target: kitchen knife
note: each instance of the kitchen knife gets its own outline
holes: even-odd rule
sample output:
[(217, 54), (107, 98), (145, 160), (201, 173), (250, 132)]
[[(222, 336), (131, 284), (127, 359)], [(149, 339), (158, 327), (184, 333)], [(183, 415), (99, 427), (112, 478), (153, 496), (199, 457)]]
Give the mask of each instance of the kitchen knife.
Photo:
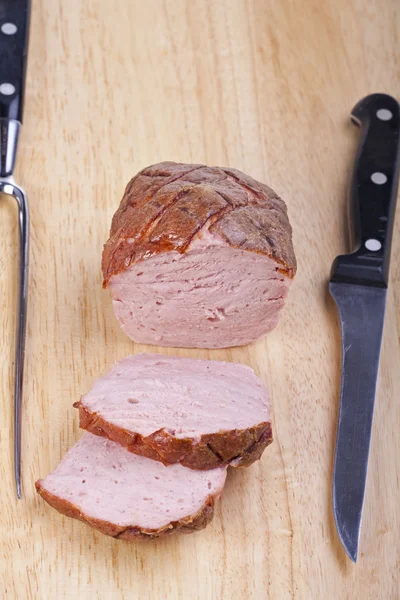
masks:
[(338, 424), (333, 482), (333, 508), (338, 534), (348, 555), (354, 563), (357, 559), (362, 511), (364, 498), (374, 405), (387, 291), (390, 255), (399, 173), (399, 150), (400, 110), (398, 102), (386, 94), (373, 94), (360, 101), (352, 111), (351, 120), (361, 128), (361, 139), (350, 189), (350, 221), (352, 253), (337, 257), (333, 264), (329, 288), (338, 308), (342, 334), (342, 375), (339, 420)]
[(0, 0), (0, 194), (12, 195), (17, 201), (19, 213), (20, 254), (19, 259), (19, 290), (18, 294), (14, 394), (14, 472), (18, 499), (21, 497), (21, 415), (27, 308), (29, 241), (29, 215), (27, 198), (24, 190), (16, 184), (12, 177), (16, 158), (18, 140), (22, 119), (29, 29), (30, 7), (30, 0)]

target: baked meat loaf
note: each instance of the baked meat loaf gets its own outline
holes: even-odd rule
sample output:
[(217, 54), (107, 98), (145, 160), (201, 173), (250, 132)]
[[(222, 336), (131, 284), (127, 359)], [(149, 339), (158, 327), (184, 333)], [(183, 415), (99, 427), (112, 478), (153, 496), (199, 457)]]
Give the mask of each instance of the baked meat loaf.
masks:
[(165, 162), (144, 169), (129, 182), (119, 208), (113, 217), (109, 239), (104, 248), (102, 262), (104, 286), (110, 288), (115, 312), (125, 333), (137, 342), (174, 347), (218, 348), (243, 345), (253, 341), (274, 328), (296, 270), (296, 262), (292, 242), (292, 232), (284, 202), (272, 189), (237, 170), (200, 165)]

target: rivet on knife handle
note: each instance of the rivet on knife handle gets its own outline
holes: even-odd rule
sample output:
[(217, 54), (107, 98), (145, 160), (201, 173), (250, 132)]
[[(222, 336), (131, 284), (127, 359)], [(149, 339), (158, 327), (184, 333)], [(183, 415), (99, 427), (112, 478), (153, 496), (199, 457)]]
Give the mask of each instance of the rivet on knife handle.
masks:
[(0, 0), (0, 193), (11, 195), (17, 200), (19, 212), (19, 232), (20, 238), (19, 275), (15, 361), (14, 404), (14, 473), (18, 499), (21, 497), (21, 414), (26, 328), (28, 285), (29, 235), (29, 214), (26, 194), (12, 179), (16, 157), (19, 132), (22, 120), (29, 29), (30, 7), (30, 0)]
[(339, 417), (337, 434), (333, 480), (333, 508), (338, 534), (349, 557), (356, 563), (357, 557), (368, 462), (386, 299), (391, 245), (399, 172), (400, 109), (396, 100), (384, 94), (375, 94), (365, 98), (357, 104), (352, 113), (352, 121), (361, 127), (361, 139), (350, 189), (350, 229), (353, 253), (337, 257), (333, 265), (329, 289), (338, 307), (342, 336), (342, 374)]

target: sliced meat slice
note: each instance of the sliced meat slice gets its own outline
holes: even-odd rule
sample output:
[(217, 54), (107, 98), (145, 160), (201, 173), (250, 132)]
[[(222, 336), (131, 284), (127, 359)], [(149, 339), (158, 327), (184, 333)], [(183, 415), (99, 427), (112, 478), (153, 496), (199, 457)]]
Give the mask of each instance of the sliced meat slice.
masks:
[(107, 437), (123, 445), (130, 451), (168, 464), (177, 463), (195, 469), (210, 469), (222, 464), (230, 464), (234, 466), (247, 466), (260, 457), (264, 449), (272, 440), (268, 391), (251, 368), (240, 364), (165, 356), (154, 354), (140, 354), (123, 359), (103, 377), (96, 380), (90, 392), (75, 404), (80, 413), (80, 426), (95, 434)]
[(75, 444), (52, 473), (36, 483), (37, 492), (53, 507), (62, 514), (85, 522), (105, 535), (127, 540), (148, 539), (176, 532), (188, 533), (204, 528), (212, 519), (215, 501), (221, 493), (226, 479), (226, 468), (222, 467), (207, 471), (194, 471), (177, 464), (166, 467), (162, 463), (129, 453), (115, 442), (86, 433), (79, 442)]

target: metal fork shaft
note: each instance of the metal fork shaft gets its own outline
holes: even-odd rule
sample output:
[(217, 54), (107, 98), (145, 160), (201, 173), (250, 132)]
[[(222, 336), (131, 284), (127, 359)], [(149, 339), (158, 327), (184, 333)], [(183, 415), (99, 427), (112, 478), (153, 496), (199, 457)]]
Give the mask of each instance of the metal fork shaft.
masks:
[(18, 498), (21, 499), (21, 459), (22, 399), (26, 332), (27, 310), (29, 267), (29, 210), (26, 196), (24, 191), (20, 188), (10, 178), (7, 180), (0, 180), (0, 192), (14, 197), (18, 204), (19, 230), (19, 270), (18, 293), (16, 328), (15, 369), (14, 398), (14, 469), (16, 489)]

